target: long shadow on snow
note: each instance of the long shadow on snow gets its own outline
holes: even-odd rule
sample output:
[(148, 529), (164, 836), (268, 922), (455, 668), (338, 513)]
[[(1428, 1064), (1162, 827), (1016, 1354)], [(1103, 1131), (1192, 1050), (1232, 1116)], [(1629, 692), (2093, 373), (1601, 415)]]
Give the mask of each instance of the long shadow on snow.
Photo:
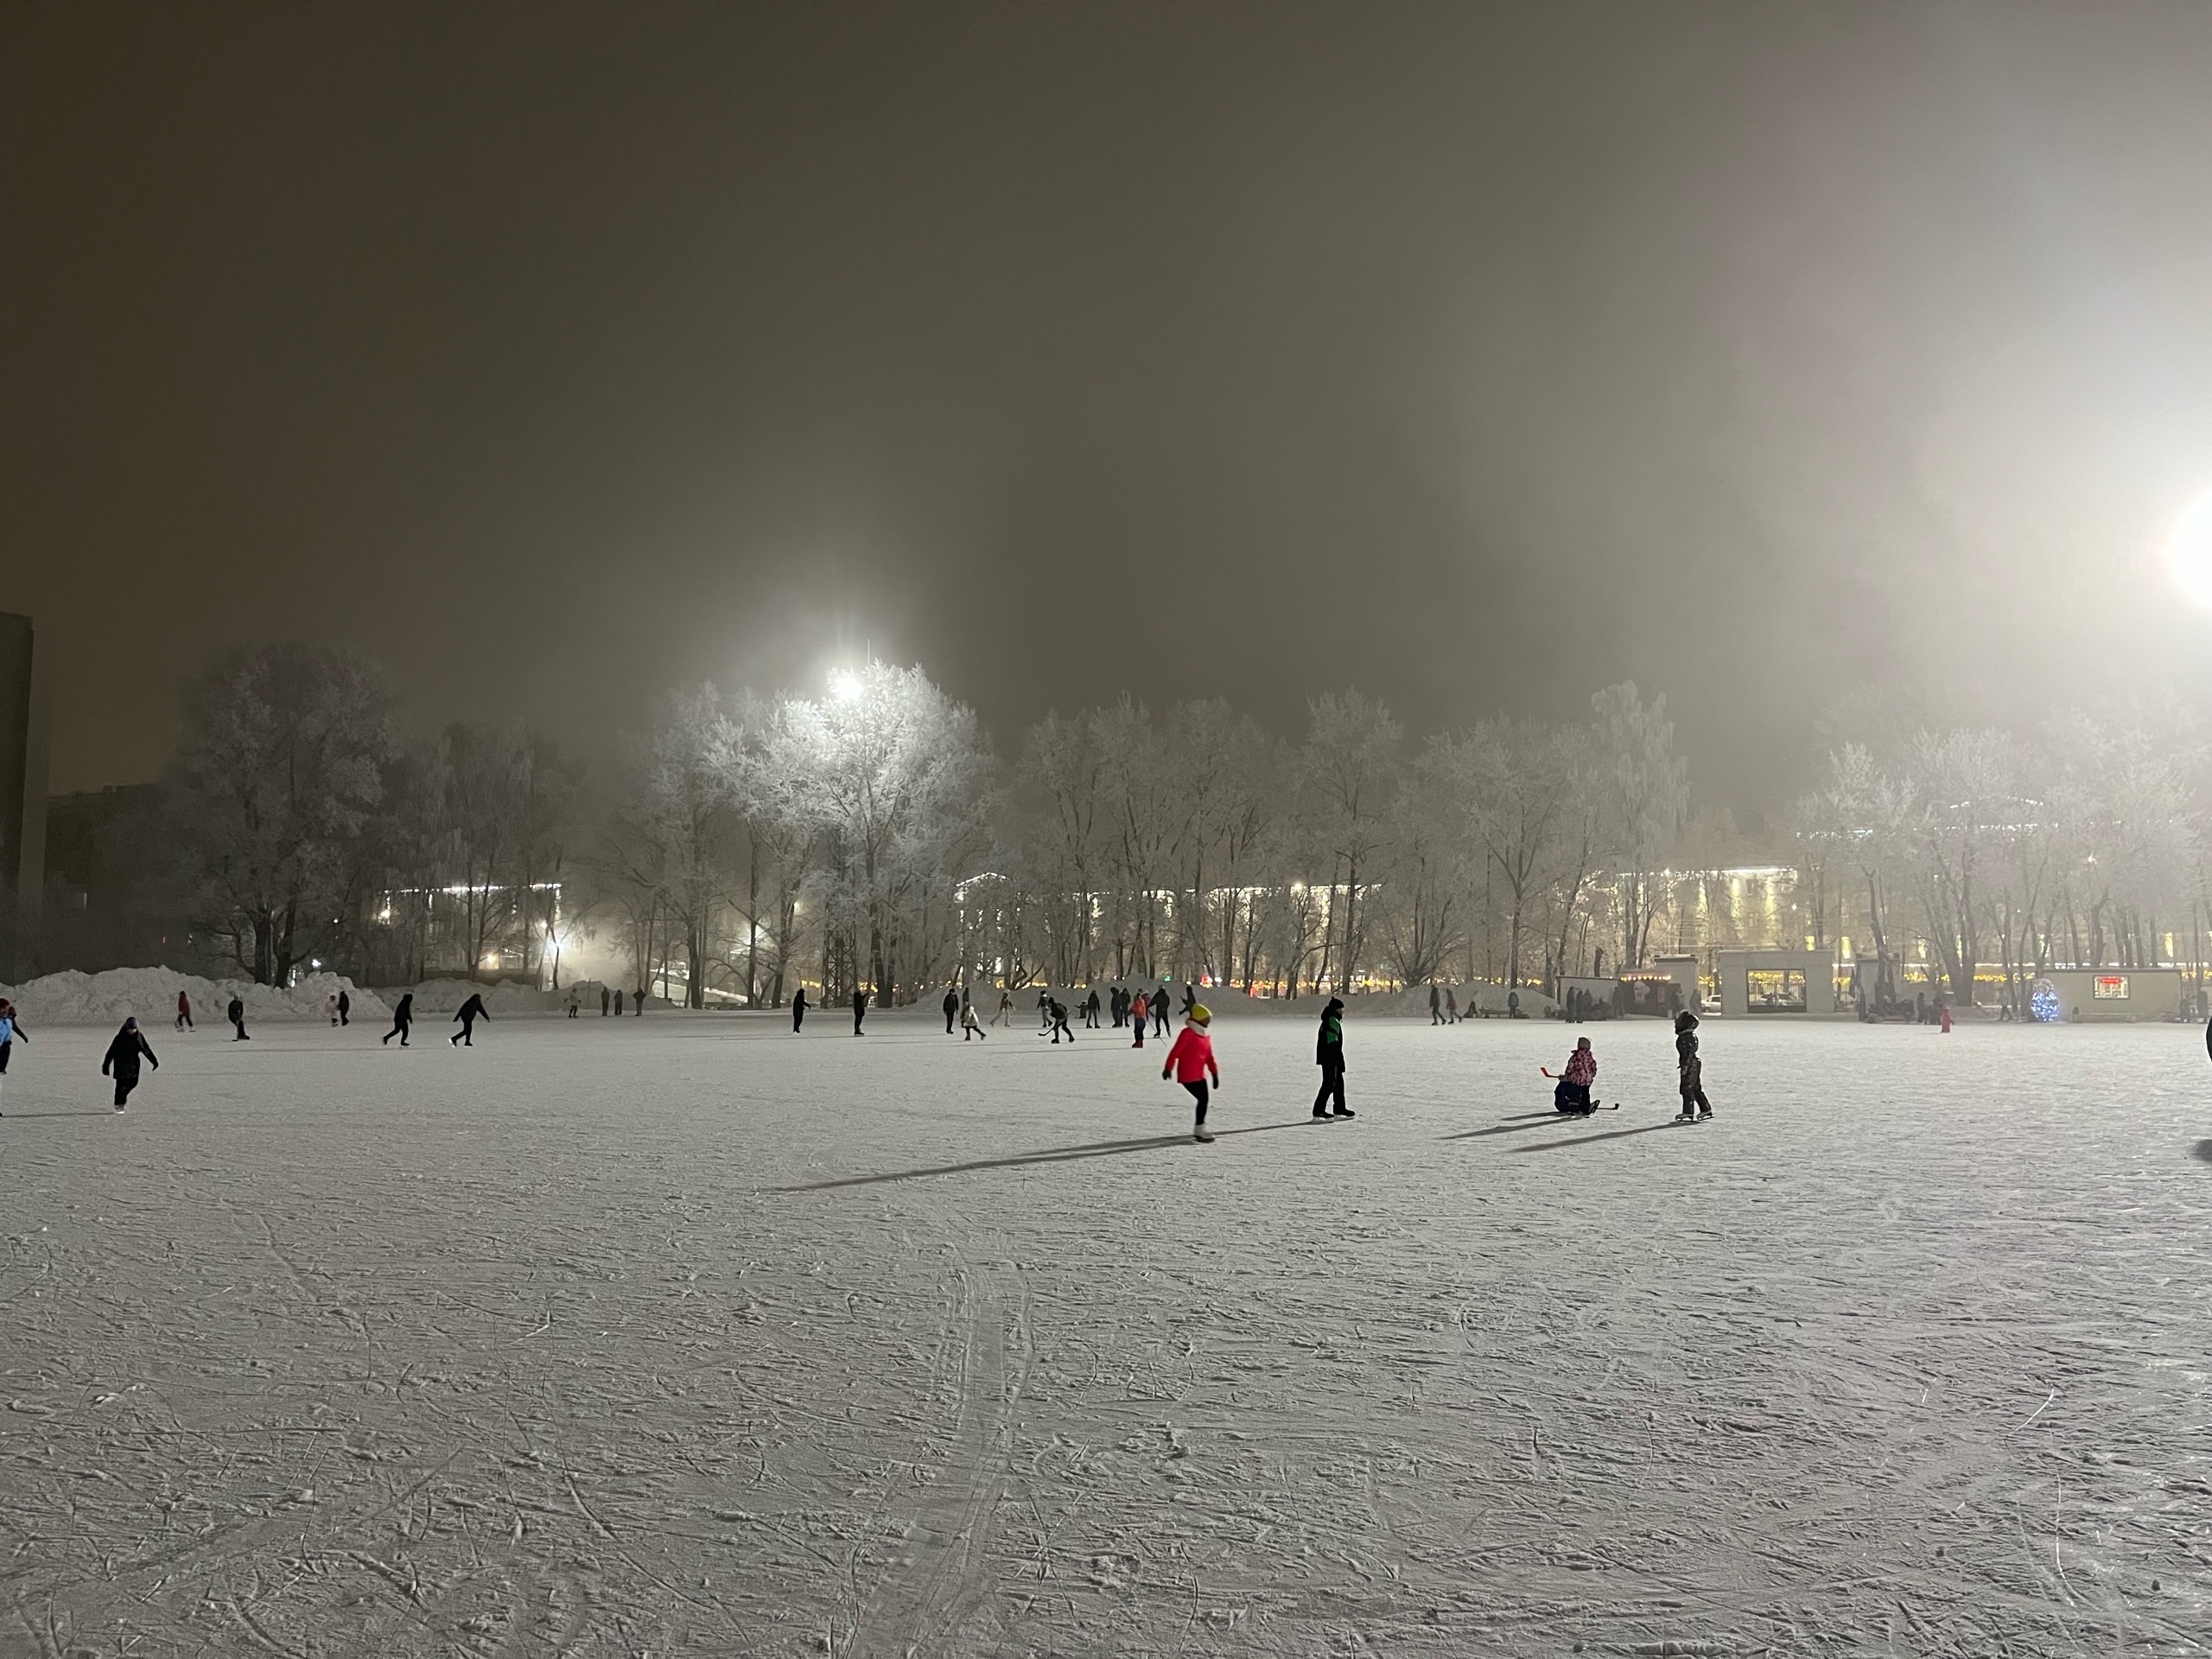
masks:
[(1676, 1127), (1671, 1121), (1594, 1135), (1577, 1136), (1563, 1140), (1518, 1146), (1506, 1150), (1515, 1154), (1522, 1154), (1586, 1145), (1655, 1132)]
[(2201, 1161), (2212, 1165), (2212, 1138), (2197, 1141), (2193, 1147), (2193, 1155)]
[(1439, 1137), (1446, 1141), (1507, 1134), (1539, 1127), (1545, 1123), (1559, 1124), (1565, 1121), (1565, 1116), (1553, 1110), (1519, 1118), (1505, 1119), (1492, 1126)]
[(99, 1109), (31, 1112), (6, 1112), (4, 1120), (11, 1122), (41, 1119), (80, 1117), (111, 1117), (118, 1115), (112, 1109)]
[[(804, 1193), (950, 1174), (1076, 1160), (1193, 1144), (1189, 1134), (1096, 1143), (1007, 1157), (769, 1189), (781, 1193)], [(1310, 1119), (1215, 1131), (1217, 1137), (1307, 1127), (1317, 1120)]]

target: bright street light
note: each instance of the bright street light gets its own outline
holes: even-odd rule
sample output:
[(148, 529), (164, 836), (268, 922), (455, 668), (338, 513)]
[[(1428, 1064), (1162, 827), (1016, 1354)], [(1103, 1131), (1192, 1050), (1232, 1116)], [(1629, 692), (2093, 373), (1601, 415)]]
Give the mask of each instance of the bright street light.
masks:
[(2168, 563), (2177, 582), (2198, 603), (2212, 609), (2212, 493), (2201, 498), (2184, 512), (2176, 526), (2168, 546)]

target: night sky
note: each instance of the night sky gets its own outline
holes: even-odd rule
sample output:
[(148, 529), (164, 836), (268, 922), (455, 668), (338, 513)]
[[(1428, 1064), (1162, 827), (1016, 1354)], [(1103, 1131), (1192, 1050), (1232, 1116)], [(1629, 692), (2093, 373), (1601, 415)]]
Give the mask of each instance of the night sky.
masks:
[(1028, 719), (1113, 696), (1231, 696), (1294, 735), (1307, 694), (1350, 683), (1387, 696), (1417, 732), (1503, 710), (1583, 719), (1591, 690), (1624, 676), (1670, 696), (1704, 799), (1770, 805), (1803, 784), (1838, 711), (1868, 685), (1945, 718), (2028, 721), (2051, 702), (2173, 683), (2212, 697), (2212, 637), (2159, 565), (2165, 527), (2212, 482), (2212, 5), (1177, 4), (1151, 5), (24, 6), (0, 14), (0, 607), (35, 614), (53, 671), (56, 790), (151, 777), (166, 760), (176, 681), (215, 642), (276, 636), (358, 643), (386, 662), (414, 722), (529, 715), (589, 753), (645, 723), (661, 688), (707, 675), (808, 690), (861, 650), (921, 664), (1013, 745)]

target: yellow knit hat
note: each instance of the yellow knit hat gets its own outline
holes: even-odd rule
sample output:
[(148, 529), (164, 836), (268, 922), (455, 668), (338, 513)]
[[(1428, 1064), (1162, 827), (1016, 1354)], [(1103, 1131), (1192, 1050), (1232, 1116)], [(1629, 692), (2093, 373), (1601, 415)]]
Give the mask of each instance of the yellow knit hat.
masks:
[(1202, 1004), (1198, 1004), (1193, 1006), (1188, 1017), (1191, 1022), (1202, 1026), (1209, 1024), (1212, 1016), (1210, 1009)]

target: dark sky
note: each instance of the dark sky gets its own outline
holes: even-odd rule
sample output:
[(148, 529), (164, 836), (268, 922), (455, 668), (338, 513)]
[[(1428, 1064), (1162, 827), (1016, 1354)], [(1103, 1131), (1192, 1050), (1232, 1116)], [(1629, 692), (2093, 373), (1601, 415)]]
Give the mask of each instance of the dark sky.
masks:
[(1388, 696), (1417, 730), (1503, 709), (1583, 717), (1591, 690), (1624, 675), (1671, 695), (1706, 798), (1767, 804), (1802, 782), (1822, 711), (1872, 682), (1984, 719), (2173, 676), (2207, 696), (2207, 634), (2158, 565), (2164, 530), (2212, 474), (2212, 5), (1176, 4), (9, 7), (0, 25), (0, 607), (34, 613), (54, 671), (56, 789), (151, 776), (167, 755), (173, 686), (213, 642), (258, 636), (356, 641), (385, 660), (416, 721), (528, 714), (589, 749), (645, 720), (660, 687), (705, 675), (814, 688), (842, 652), (919, 662), (1008, 740), (1050, 704), (1227, 694), (1294, 733), (1307, 693), (1349, 682)]

